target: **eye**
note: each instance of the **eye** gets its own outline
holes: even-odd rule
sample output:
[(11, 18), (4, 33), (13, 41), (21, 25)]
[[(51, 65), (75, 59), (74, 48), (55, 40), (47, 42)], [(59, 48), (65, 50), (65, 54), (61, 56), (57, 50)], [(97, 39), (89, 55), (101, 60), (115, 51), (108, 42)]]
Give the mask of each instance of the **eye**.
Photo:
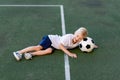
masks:
[(80, 35), (77, 35), (77, 39), (79, 36)]

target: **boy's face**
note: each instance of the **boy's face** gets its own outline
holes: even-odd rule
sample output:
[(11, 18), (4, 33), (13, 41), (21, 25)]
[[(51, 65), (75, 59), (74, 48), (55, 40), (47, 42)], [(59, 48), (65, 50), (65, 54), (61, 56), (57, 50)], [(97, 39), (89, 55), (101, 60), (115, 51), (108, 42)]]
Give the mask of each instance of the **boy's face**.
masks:
[(79, 34), (80, 35), (75, 35), (75, 37), (73, 39), (73, 43), (76, 43), (81, 41), (84, 37), (83, 35)]

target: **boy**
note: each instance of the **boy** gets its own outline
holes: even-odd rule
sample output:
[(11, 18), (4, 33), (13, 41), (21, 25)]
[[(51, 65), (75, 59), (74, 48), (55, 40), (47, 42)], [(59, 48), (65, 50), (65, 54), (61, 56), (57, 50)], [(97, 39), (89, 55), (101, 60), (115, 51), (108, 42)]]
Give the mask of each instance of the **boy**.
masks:
[(72, 49), (78, 46), (80, 41), (87, 36), (88, 33), (86, 28), (82, 27), (80, 28), (73, 33), (75, 34), (67, 34), (62, 36), (54, 35), (48, 35), (43, 37), (43, 38), (39, 43), (39, 45), (35, 46), (31, 46), (24, 49), (20, 50), (16, 52), (13, 52), (13, 54), (17, 61), (21, 60), (22, 58), (22, 54), (24, 54), (25, 59), (32, 59), (32, 56), (39, 56), (49, 54), (51, 54), (55, 48), (56, 49), (61, 50), (69, 56), (73, 58), (77, 58), (77, 55), (75, 53), (71, 53), (68, 49)]

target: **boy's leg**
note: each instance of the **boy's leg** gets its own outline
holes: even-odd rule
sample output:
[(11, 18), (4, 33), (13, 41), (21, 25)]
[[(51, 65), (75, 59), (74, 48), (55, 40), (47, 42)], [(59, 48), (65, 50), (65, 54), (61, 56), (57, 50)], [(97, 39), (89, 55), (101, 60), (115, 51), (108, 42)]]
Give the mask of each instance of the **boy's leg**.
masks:
[(52, 48), (47, 48), (46, 50), (42, 50), (31, 53), (33, 56), (39, 56), (49, 54), (51, 54), (53, 50)]
[(18, 51), (20, 54), (21, 54), (33, 51), (38, 51), (42, 49), (43, 49), (43, 47), (39, 45), (37, 46), (31, 46)]
[[(22, 59), (22, 54), (25, 53), (33, 51), (38, 51), (42, 49), (43, 47), (39, 45), (38, 46), (34, 46), (28, 47), (16, 52), (13, 52), (13, 54), (16, 59), (17, 61), (18, 59), (18, 61)], [(31, 56), (32, 58), (32, 55)]]
[(24, 58), (28, 60), (33, 58), (31, 57), (33, 56), (40, 56), (52, 53), (53, 49), (51, 48), (47, 48), (46, 50), (42, 50), (31, 53), (25, 53), (24, 57), (26, 57)]

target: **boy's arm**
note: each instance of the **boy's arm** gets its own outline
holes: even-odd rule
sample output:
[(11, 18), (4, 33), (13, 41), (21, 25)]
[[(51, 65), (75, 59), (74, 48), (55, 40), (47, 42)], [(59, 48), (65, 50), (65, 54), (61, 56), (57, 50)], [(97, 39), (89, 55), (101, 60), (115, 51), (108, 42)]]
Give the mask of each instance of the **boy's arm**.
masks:
[(64, 44), (60, 44), (59, 46), (61, 50), (69, 56), (73, 58), (77, 58), (77, 55), (74, 53), (72, 53), (66, 49), (63, 45)]

